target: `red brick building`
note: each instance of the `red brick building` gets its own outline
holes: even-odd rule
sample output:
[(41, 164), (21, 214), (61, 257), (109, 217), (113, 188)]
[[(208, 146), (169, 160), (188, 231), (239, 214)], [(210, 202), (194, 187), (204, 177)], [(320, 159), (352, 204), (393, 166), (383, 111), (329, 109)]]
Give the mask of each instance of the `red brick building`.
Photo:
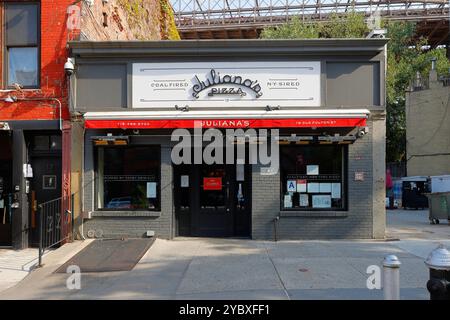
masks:
[[(0, 1), (0, 197), (0, 246), (11, 246), (15, 248), (21, 248), (38, 245), (39, 234), (38, 227), (39, 216), (38, 205), (61, 197), (61, 213), (70, 207), (71, 165), (71, 130), (68, 79), (64, 67), (67, 60), (67, 42), (71, 40), (129, 40), (138, 38), (149, 39), (165, 39), (165, 25), (160, 26), (161, 1), (154, 0), (104, 1), (100, 0), (80, 1), (71, 0), (11, 1)], [(138, 13), (127, 11), (126, 2), (136, 2), (140, 5)], [(146, 19), (145, 35), (138, 33), (142, 26), (138, 19)]]

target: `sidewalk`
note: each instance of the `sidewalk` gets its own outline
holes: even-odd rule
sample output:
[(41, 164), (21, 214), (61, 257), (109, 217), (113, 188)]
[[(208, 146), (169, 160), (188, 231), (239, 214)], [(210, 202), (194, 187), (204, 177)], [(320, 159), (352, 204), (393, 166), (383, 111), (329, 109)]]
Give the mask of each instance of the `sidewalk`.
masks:
[[(34, 270), (36, 270), (38, 263), (38, 248), (29, 248), (21, 250), (0, 249), (0, 293), (15, 286), (23, 280)], [(64, 245), (60, 248), (46, 252), (43, 258), (44, 267), (47, 264), (61, 263), (61, 264), (79, 251), (93, 240), (87, 240), (83, 242), (78, 241)]]
[(46, 267), (37, 269), (15, 287), (0, 293), (0, 299), (198, 299), (230, 299), (234, 300), (253, 299), (383, 299), (382, 290), (369, 290), (366, 286), (368, 275), (366, 271), (369, 265), (381, 265), (382, 258), (388, 254), (396, 254), (402, 263), (401, 272), (401, 299), (430, 299), (425, 286), (428, 279), (428, 272), (423, 259), (397, 246), (401, 242), (364, 241), (282, 241), (278, 242), (234, 239), (178, 238), (174, 240), (164, 240), (158, 239), (133, 270), (121, 272), (81, 273), (81, 290), (68, 290), (66, 284), (69, 274), (53, 272), (63, 263), (62, 259), (47, 259)]
[(389, 239), (412, 240), (450, 240), (450, 227), (447, 220), (440, 220), (440, 224), (431, 225), (428, 218), (428, 210), (409, 210), (398, 209), (394, 210), (386, 210), (386, 237)]
[(0, 249), (0, 292), (8, 288), (13, 286), (27, 276), (32, 269), (37, 265), (38, 255), (38, 249), (31, 248), (27, 249), (21, 250), (4, 249)]
[(379, 266), (386, 255), (395, 254), (401, 262), (400, 274), (401, 298), (429, 300), (426, 284), (430, 274), (424, 262), (429, 253), (441, 243), (450, 248), (450, 226), (443, 221), (438, 225), (429, 225), (427, 211), (410, 211), (396, 210), (387, 212), (387, 233), (391, 239), (387, 241), (356, 240), (302, 241), (265, 241), (236, 239), (180, 238), (169, 240), (157, 239), (133, 270), (121, 272), (81, 273), (81, 290), (69, 290), (66, 285), (69, 274), (53, 272), (77, 252), (89, 244), (90, 240), (71, 243), (49, 254), (44, 260), (45, 266), (34, 270), (29, 276), (15, 286), (0, 293), (0, 299), (214, 299), (369, 299), (383, 299), (383, 290), (369, 290), (366, 286), (368, 266), (375, 265)]

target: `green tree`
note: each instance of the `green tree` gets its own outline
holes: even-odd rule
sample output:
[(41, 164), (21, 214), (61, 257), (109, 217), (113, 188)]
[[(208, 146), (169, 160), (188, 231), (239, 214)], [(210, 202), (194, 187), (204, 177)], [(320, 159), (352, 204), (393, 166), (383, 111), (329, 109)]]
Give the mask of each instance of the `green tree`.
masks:
[[(405, 92), (417, 73), (421, 73), (422, 77), (427, 77), (431, 65), (430, 61), (433, 56), (437, 59), (437, 71), (441, 74), (448, 73), (450, 63), (445, 54), (445, 49), (437, 48), (431, 50), (427, 48), (427, 39), (415, 39), (415, 24), (408, 22), (386, 22), (387, 36), (390, 40), (388, 44), (387, 55), (386, 98), (387, 120), (386, 157), (388, 162), (401, 161), (405, 160), (406, 150), (405, 140), (406, 134), (405, 101)], [(369, 31), (365, 22), (364, 15), (356, 12), (351, 12), (345, 15), (332, 14), (327, 22), (315, 22), (307, 20), (300, 20), (297, 16), (289, 22), (278, 27), (272, 27), (264, 29), (261, 34), (261, 38), (266, 39), (336, 38), (364, 38)]]
[(365, 21), (365, 18), (363, 14), (352, 11), (345, 15), (341, 16), (335, 13), (330, 15), (329, 21), (319, 24), (320, 33), (322, 38), (360, 38), (364, 37), (369, 30)]
[(438, 74), (447, 74), (450, 63), (446, 57), (444, 48), (436, 48), (430, 50), (427, 46), (427, 38), (415, 39), (415, 24), (408, 22), (390, 22), (385, 24), (387, 31), (387, 36), (390, 40), (388, 44), (387, 57), (387, 68), (386, 83), (387, 131), (386, 150), (388, 162), (405, 161), (406, 155), (406, 140), (405, 93), (418, 72), (421, 74), (422, 78), (427, 78), (431, 67), (431, 58), (437, 58), (437, 70)]
[(268, 27), (262, 30), (260, 37), (264, 39), (302, 39), (319, 38), (319, 31), (318, 24), (314, 23), (310, 21), (303, 21), (298, 18), (299, 17), (295, 17), (287, 23), (281, 25), (276, 27)]

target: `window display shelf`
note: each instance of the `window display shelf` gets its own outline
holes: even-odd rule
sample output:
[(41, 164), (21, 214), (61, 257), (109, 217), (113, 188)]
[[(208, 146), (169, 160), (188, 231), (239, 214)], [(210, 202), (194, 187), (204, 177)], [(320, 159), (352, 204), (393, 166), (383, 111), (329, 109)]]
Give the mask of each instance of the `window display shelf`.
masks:
[(308, 217), (310, 218), (315, 217), (332, 218), (330, 217), (339, 218), (343, 218), (348, 217), (348, 212), (344, 211), (280, 211), (279, 216), (282, 217)]
[(92, 212), (92, 217), (159, 217), (161, 216), (161, 212), (153, 211), (96, 211)]

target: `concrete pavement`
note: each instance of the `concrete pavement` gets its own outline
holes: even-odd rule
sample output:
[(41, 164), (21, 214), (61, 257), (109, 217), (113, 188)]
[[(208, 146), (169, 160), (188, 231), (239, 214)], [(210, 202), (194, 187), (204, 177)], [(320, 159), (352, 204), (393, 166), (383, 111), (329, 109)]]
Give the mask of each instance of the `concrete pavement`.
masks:
[[(22, 250), (0, 249), (0, 292), (5, 290), (14, 286), (27, 277), (31, 272), (37, 268), (38, 262), (38, 248), (28, 248)], [(66, 244), (57, 250), (51, 250), (46, 252), (43, 258), (43, 263), (45, 264), (49, 258), (50, 264), (51, 265), (55, 263), (64, 262), (87, 245), (92, 240), (88, 240), (85, 242), (77, 242)]]
[(170, 241), (158, 239), (132, 271), (122, 272), (88, 273), (81, 275), (81, 290), (69, 290), (66, 286), (67, 275), (53, 272), (88, 242), (76, 242), (57, 250), (45, 259), (45, 266), (34, 271), (17, 285), (0, 293), (0, 299), (224, 299), (228, 300), (239, 299), (383, 299), (382, 290), (367, 290), (366, 285), (367, 276), (366, 271), (369, 265), (381, 265), (382, 258), (388, 254), (396, 254), (401, 262), (401, 299), (429, 299), (425, 285), (429, 275), (423, 259), (441, 242), (450, 248), (449, 225), (429, 225), (427, 212), (394, 210), (387, 213), (387, 232), (390, 238), (398, 241), (370, 241), (366, 240), (342, 241), (261, 241), (233, 239), (179, 238)]
[(38, 250), (30, 248), (28, 249), (20, 250), (4, 249), (0, 249), (0, 292), (8, 288), (13, 286), (27, 276), (32, 269), (36, 266), (38, 258)]
[(436, 225), (430, 225), (428, 217), (428, 210), (409, 210), (398, 209), (394, 210), (387, 210), (386, 215), (387, 223), (386, 238), (406, 240), (404, 239), (425, 240), (450, 240), (450, 227), (447, 220), (440, 220), (440, 224)]
[(369, 265), (379, 265), (386, 254), (396, 254), (402, 262), (401, 275), (402, 297), (410, 299), (429, 299), (425, 286), (428, 275), (423, 259), (399, 247), (396, 242), (346, 241), (288, 241), (274, 242), (228, 239), (211, 239), (179, 238), (171, 241), (158, 239), (134, 269), (128, 272), (94, 273), (82, 274), (81, 283), (81, 290), (69, 290), (65, 287), (68, 275), (52, 273), (62, 262), (48, 260), (46, 267), (38, 269), (14, 287), (0, 293), (0, 299), (382, 299), (382, 290), (367, 290), (366, 285), (367, 275), (366, 270)]

